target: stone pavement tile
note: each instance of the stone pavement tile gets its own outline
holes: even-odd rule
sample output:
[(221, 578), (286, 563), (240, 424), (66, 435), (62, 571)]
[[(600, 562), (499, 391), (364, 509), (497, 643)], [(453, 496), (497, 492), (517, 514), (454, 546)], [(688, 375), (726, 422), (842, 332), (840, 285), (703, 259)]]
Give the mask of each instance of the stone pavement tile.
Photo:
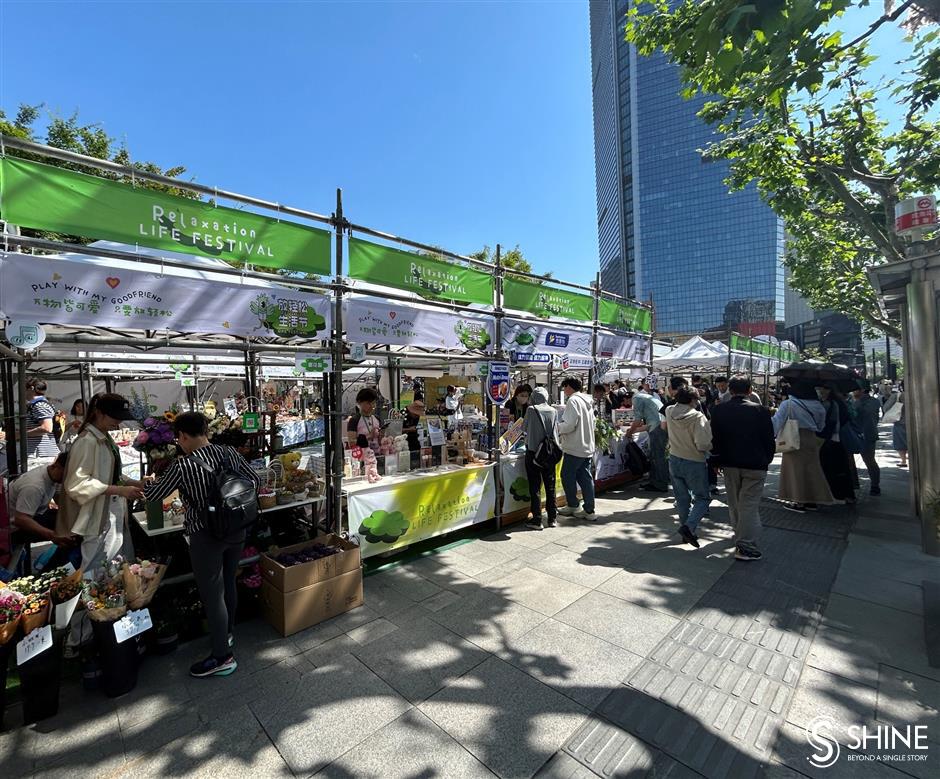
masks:
[(364, 601), (370, 609), (385, 617), (407, 609), (415, 605), (415, 601), (405, 595), (399, 590), (389, 585), (388, 580), (380, 574), (376, 576), (366, 576), (363, 581), (363, 589)]
[(136, 755), (126, 765), (123, 772), (111, 774), (130, 777), (162, 777), (181, 776), (207, 778), (227, 776), (290, 777), (290, 770), (248, 707), (242, 704), (228, 710), (215, 720), (171, 742), (158, 751), (143, 755)]
[(604, 593), (593, 591), (554, 616), (557, 620), (642, 656), (646, 655), (678, 622), (675, 618), (657, 611), (641, 607)]
[(599, 591), (639, 605), (678, 617), (684, 616), (701, 598), (708, 588), (688, 583), (683, 580), (651, 573), (623, 570), (597, 587)]
[(295, 645), (300, 652), (305, 652), (352, 629), (379, 618), (380, 614), (367, 605), (363, 605), (329, 620), (322, 622), (288, 637), (289, 641)]
[(545, 615), (482, 588), (458, 602), (431, 615), (435, 621), (492, 654), (503, 649), (508, 641), (521, 635), (547, 619)]
[(734, 562), (733, 556), (727, 550), (727, 544), (721, 543), (695, 549), (687, 545), (677, 545), (664, 546), (650, 550), (629, 562), (628, 567), (632, 570), (646, 572), (679, 579), (690, 585), (707, 588), (712, 586), (728, 569)]
[[(912, 725), (927, 725), (927, 737), (936, 744), (940, 745), (940, 682), (882, 665), (877, 694), (876, 719), (880, 722), (897, 727)], [(940, 746), (933, 747), (940, 752)]]
[(614, 565), (620, 567), (632, 564), (636, 560), (650, 552), (651, 544), (643, 540), (612, 534), (600, 534), (582, 539), (567, 546), (570, 551), (578, 555), (582, 563), (586, 565)]
[(381, 639), (398, 630), (398, 626), (386, 619), (381, 618), (365, 624), (348, 632), (347, 635), (359, 644), (365, 645)]
[(45, 719), (21, 729), (25, 737), (22, 743), (26, 747), (38, 770), (44, 771), (60, 764), (73, 762), (77, 770), (86, 766), (92, 769), (100, 758), (101, 764), (123, 763), (124, 755), (120, 735), (120, 724), (114, 700), (105, 698), (101, 693), (85, 693), (79, 688), (63, 683), (58, 712), (55, 716)]
[(827, 717), (833, 724), (835, 736), (841, 740), (845, 739), (848, 727), (873, 724), (875, 717), (876, 691), (870, 687), (852, 682), (842, 677), (833, 675), (812, 667), (805, 667), (786, 716), (787, 723), (806, 729), (818, 717)]
[(207, 725), (196, 708), (183, 707), (177, 706), (164, 712), (161, 716), (137, 720), (121, 728), (125, 758), (131, 760), (158, 751), (178, 739), (197, 733)]
[(420, 576), (417, 572), (410, 569), (407, 565), (390, 568), (372, 576), (367, 577), (365, 581), (376, 580), (381, 585), (390, 587), (398, 591), (414, 602), (419, 602), (438, 593), (440, 589), (436, 585)]
[(816, 633), (806, 661), (808, 666), (872, 687), (878, 686), (880, 648), (876, 640), (863, 638), (855, 634), (822, 625)]
[(613, 724), (591, 716), (571, 737), (558, 757), (565, 758), (557, 764), (556, 770), (569, 770), (571, 774), (540, 772), (539, 776), (582, 776), (573, 769), (578, 766), (590, 776), (613, 777), (633, 776), (666, 777), (673, 779), (691, 779), (701, 775), (671, 758), (666, 754)]
[(407, 700), (414, 703), (425, 700), (451, 682), (486, 660), (490, 654), (429, 618), (425, 618), (386, 636), (383, 640), (367, 646), (352, 649), (353, 654), (363, 663)]
[(349, 634), (342, 634), (304, 653), (301, 657), (313, 667), (320, 669), (335, 667), (341, 665), (348, 660), (354, 650), (361, 646)]
[(455, 603), (460, 600), (460, 596), (451, 591), (443, 590), (437, 594), (421, 602), (422, 607), (432, 612), (437, 612)]
[(600, 775), (590, 770), (566, 753), (558, 752), (535, 774), (536, 779), (595, 779)]
[(321, 769), (408, 710), (411, 706), (382, 680), (356, 659), (349, 657), (344, 662), (317, 669), (304, 675), (296, 685), (276, 697), (267, 697), (251, 702), (251, 710), (294, 774), (307, 776)]
[(676, 684), (683, 689), (667, 703), (631, 687), (619, 687), (598, 707), (596, 714), (690, 768), (706, 776), (723, 777), (751, 777), (759, 775), (760, 763), (769, 759), (779, 721), (771, 715), (715, 690), (710, 690), (689, 680), (677, 680)]
[(492, 566), (499, 566), (507, 563), (514, 558), (508, 554), (503, 552), (494, 544), (477, 539), (472, 542), (459, 545), (453, 548), (453, 552), (473, 559), (477, 559), (488, 563)]
[(620, 567), (605, 563), (601, 560), (592, 560), (589, 565), (584, 563), (581, 556), (566, 549), (560, 549), (541, 561), (533, 563), (531, 567), (558, 578), (593, 590), (612, 577), (619, 571)]
[(275, 630), (270, 624), (263, 620), (254, 620), (238, 625), (234, 633), (235, 643), (234, 651), (240, 670), (247, 670), (253, 673), (280, 662), (300, 652), (296, 642), (288, 641)]
[(498, 579), (489, 585), (489, 589), (501, 596), (523, 605), (547, 616), (552, 616), (587, 593), (588, 589), (563, 579), (555, 577), (534, 568), (526, 567)]
[(533, 549), (538, 549), (554, 542), (552, 535), (544, 529), (540, 531), (528, 528), (523, 525), (515, 526), (508, 531), (511, 541), (517, 544)]
[(493, 567), (493, 563), (481, 558), (473, 558), (462, 555), (453, 550), (443, 552), (426, 557), (410, 563), (408, 567), (440, 587), (438, 579), (451, 573), (456, 573), (471, 577)]
[(37, 736), (29, 727), (22, 727), (22, 708), (19, 704), (5, 708), (3, 719), (4, 730), (0, 731), (0, 765), (3, 769), (4, 775), (23, 777), (31, 775), (33, 768), (33, 743)]
[(838, 573), (831, 592), (918, 615), (923, 615), (923, 589), (921, 585), (889, 579), (869, 573), (865, 575), (858, 571), (842, 570)]
[(529, 563), (521, 557), (511, 559), (504, 563), (501, 563), (473, 577), (478, 583), (487, 588), (489, 588), (497, 581), (503, 578), (509, 574), (520, 570), (529, 566)]
[(493, 773), (417, 709), (412, 709), (376, 732), (362, 743), (337, 759), (314, 777), (318, 779), (413, 779), (417, 777), (458, 777), (470, 779), (492, 779)]
[(498, 653), (501, 658), (592, 710), (641, 663), (643, 658), (556, 620), (550, 619), (510, 642), (506, 649)]
[(503, 777), (530, 777), (561, 747), (584, 720), (587, 714), (586, 710), (570, 699), (494, 656), (420, 705), (420, 710), (497, 775)]

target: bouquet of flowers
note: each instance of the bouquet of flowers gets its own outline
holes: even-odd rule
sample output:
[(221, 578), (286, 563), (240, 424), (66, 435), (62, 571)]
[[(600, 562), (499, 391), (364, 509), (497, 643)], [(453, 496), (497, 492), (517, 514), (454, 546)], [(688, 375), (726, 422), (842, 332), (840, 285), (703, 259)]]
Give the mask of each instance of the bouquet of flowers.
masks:
[(164, 418), (160, 419), (148, 417), (142, 421), (143, 430), (137, 436), (132, 445), (134, 449), (145, 454), (150, 461), (172, 458), (176, 455), (176, 448), (174, 444), (175, 436), (171, 422)]
[(24, 599), (19, 593), (9, 590), (2, 590), (0, 594), (0, 645), (4, 645), (10, 641), (15, 634), (19, 625), (23, 609)]
[(48, 593), (42, 594), (38, 594), (34, 593), (26, 596), (23, 602), (23, 608), (21, 616), (21, 623), (23, 627), (24, 634), (28, 634), (35, 629), (43, 626), (48, 622), (50, 614), (50, 602)]
[(120, 573), (125, 561), (119, 557), (103, 566), (94, 579), (83, 581), (82, 601), (89, 617), (95, 621), (107, 622), (116, 620), (123, 616), (127, 611), (123, 578)]
[(127, 606), (132, 609), (138, 609), (146, 607), (151, 601), (165, 573), (167, 566), (150, 560), (141, 560), (136, 562), (126, 561), (121, 569), (121, 573)]

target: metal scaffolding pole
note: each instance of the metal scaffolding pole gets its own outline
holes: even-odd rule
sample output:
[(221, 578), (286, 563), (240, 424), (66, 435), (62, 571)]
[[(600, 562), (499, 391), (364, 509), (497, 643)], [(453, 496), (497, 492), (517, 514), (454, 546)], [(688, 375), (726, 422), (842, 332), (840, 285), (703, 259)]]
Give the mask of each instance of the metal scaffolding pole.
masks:
[(335, 237), (335, 273), (333, 338), (332, 404), (329, 411), (332, 428), (332, 488), (328, 500), (333, 513), (332, 522), (335, 531), (338, 535), (342, 535), (342, 484), (344, 460), (342, 418), (344, 335), (342, 309), (343, 289), (341, 285), (343, 277), (343, 239), (346, 228), (346, 222), (343, 215), (342, 190), (338, 188), (336, 192), (336, 211), (334, 215)]

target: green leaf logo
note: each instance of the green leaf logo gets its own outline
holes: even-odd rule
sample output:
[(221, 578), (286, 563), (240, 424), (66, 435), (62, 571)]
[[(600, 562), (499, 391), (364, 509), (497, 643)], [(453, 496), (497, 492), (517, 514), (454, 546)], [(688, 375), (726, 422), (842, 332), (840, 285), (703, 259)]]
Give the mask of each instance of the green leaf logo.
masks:
[(384, 543), (391, 544), (396, 542), (408, 530), (410, 523), (400, 511), (389, 512), (382, 510), (376, 510), (362, 521), (358, 533), (365, 536), (366, 540), (371, 543)]

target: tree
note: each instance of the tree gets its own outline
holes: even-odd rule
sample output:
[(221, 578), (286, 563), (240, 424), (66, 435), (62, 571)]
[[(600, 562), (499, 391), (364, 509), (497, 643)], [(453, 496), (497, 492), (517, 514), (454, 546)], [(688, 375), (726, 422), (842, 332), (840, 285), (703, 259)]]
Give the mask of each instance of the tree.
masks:
[[(729, 189), (738, 191), (754, 181), (763, 198), (785, 222), (789, 241), (785, 261), (791, 271), (791, 283), (814, 307), (836, 309), (875, 330), (899, 336), (899, 321), (883, 312), (865, 272), (876, 264), (904, 259), (906, 245), (894, 231), (894, 206), (901, 198), (932, 192), (940, 181), (940, 128), (935, 113), (940, 91), (940, 58), (936, 30), (912, 36), (896, 78), (876, 83), (871, 75), (870, 41), (884, 25), (898, 22), (907, 11), (910, 28), (936, 20), (937, 1), (907, 1), (889, 9), (861, 35), (848, 42), (836, 27), (844, 12), (853, 6), (848, 0), (756, 0), (748, 5), (734, 0), (686, 0), (672, 9), (667, 0), (644, 0), (627, 14), (626, 35), (643, 55), (659, 51), (681, 66), (687, 97), (702, 94), (708, 99), (699, 115), (716, 129), (716, 140), (702, 152), (706, 158), (730, 162)], [(879, 111), (879, 100), (892, 100), (905, 108), (900, 126), (892, 126)]]
[[(500, 260), (502, 267), (508, 271), (517, 271), (524, 273), (533, 273), (531, 263), (525, 258), (518, 243), (513, 249), (500, 253)], [(491, 249), (489, 245), (484, 245), (482, 249), (467, 255), (475, 260), (495, 265), (496, 260), (495, 251)], [(442, 259), (444, 255), (429, 251), (419, 251), (418, 254), (437, 259)], [(517, 278), (526, 278), (520, 275), (509, 272), (506, 275)], [(549, 272), (542, 275), (551, 278), (552, 274)]]

